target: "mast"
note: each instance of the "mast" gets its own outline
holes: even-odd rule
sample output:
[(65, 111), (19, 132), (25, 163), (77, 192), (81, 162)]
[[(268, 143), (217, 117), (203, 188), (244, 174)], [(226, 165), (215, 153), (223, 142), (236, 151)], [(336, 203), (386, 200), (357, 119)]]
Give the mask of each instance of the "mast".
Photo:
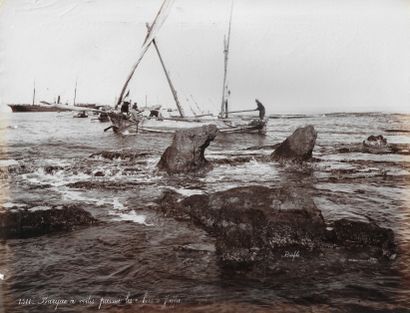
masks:
[[(178, 110), (180, 115), (180, 117), (185, 117), (182, 106), (180, 104), (177, 94), (170, 77), (168, 70), (167, 70), (163, 59), (160, 53), (157, 43), (155, 39), (153, 39), (152, 42), (154, 46), (160, 60), (160, 62), (164, 71), (174, 99)], [(148, 32), (149, 33), (151, 29), (148, 23), (146, 25)]]
[(225, 108), (225, 104), (227, 97), (228, 90), (227, 83), (227, 74), (228, 62), (228, 58), (230, 43), (231, 28), (232, 20), (233, 4), (233, 0), (232, 0), (231, 5), (230, 17), (229, 22), (228, 34), (227, 38), (225, 35), (224, 40), (224, 75), (223, 82), (222, 99), (220, 115), (221, 118), (226, 117), (228, 117), (228, 109), (227, 105)]
[(36, 104), (35, 103), (36, 88), (35, 84), (35, 80), (34, 80), (33, 95), (32, 101), (32, 105)]
[(140, 51), (138, 60), (133, 66), (130, 73), (127, 78), (121, 90), (121, 92), (115, 107), (116, 108), (121, 104), (125, 92), (131, 79), (143, 57), (154, 39), (156, 34), (162, 25), (166, 18), (166, 15), (172, 6), (174, 0), (164, 0), (158, 12), (144, 41)]
[(74, 92), (73, 104), (75, 107), (76, 101), (77, 87), (77, 80), (76, 80)]

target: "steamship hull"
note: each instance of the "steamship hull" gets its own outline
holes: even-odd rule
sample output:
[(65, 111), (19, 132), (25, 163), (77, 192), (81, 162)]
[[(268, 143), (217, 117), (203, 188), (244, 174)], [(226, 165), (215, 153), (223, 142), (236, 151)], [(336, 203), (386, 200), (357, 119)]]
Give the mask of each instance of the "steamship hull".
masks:
[(33, 112), (55, 112), (70, 111), (70, 109), (58, 108), (52, 106), (42, 105), (21, 104), (8, 104), (8, 106), (13, 110), (11, 111), (16, 113)]

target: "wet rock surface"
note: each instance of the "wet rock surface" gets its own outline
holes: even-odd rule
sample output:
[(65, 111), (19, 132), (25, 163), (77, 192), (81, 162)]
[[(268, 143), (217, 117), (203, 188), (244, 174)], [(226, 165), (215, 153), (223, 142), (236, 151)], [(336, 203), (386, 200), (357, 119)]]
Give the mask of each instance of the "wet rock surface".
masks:
[(146, 157), (150, 155), (150, 153), (145, 152), (141, 152), (130, 150), (124, 150), (116, 151), (107, 150), (96, 153), (90, 155), (90, 158), (94, 158), (99, 157), (109, 160), (114, 160), (116, 159), (133, 161)]
[(374, 255), (390, 258), (394, 258), (394, 256), (396, 249), (394, 242), (394, 234), (392, 230), (380, 227), (374, 223), (369, 223), (358, 221), (353, 221), (346, 219), (341, 219), (334, 222), (331, 228), (330, 235), (331, 241), (339, 245), (347, 245), (352, 249), (373, 249)]
[(407, 145), (399, 144), (388, 143), (387, 139), (381, 135), (371, 135), (366, 139), (361, 142), (363, 143), (356, 143), (345, 145), (343, 145), (339, 148), (337, 150), (338, 153), (359, 153), (382, 154), (389, 154), (393, 153), (395, 154), (410, 155), (410, 152)]
[(377, 136), (372, 135), (367, 138), (367, 139), (363, 141), (363, 145), (369, 147), (383, 147), (387, 146), (387, 139), (385, 138), (381, 135), (377, 135)]
[(317, 136), (317, 132), (312, 125), (309, 125), (305, 127), (299, 127), (295, 132), (279, 145), (271, 155), (271, 159), (277, 161), (294, 161), (298, 162), (311, 160), (312, 156), (312, 152), (315, 145), (316, 140)]
[[(350, 115), (344, 118), (321, 117), (298, 119), (276, 119), (269, 122), (267, 136), (244, 134), (218, 136), (206, 150), (206, 156), (215, 168), (204, 175), (156, 175), (156, 165), (173, 136), (141, 133), (136, 136), (117, 136), (111, 132), (102, 132), (107, 125), (73, 119), (71, 114), (55, 116), (38, 113), (30, 115), (11, 114), (12, 123), (20, 126), (7, 134), (6, 148), (0, 150), (0, 206), (10, 211), (24, 203), (28, 209), (46, 202), (48, 207), (74, 205), (87, 210), (102, 223), (91, 227), (81, 226), (72, 231), (24, 239), (3, 240), (0, 246), (0, 268), (6, 278), (3, 283), (8, 293), (6, 312), (54, 312), (54, 306), (16, 306), (16, 299), (32, 296), (69, 297), (81, 299), (86, 295), (105, 296), (108, 287), (113, 298), (125, 297), (128, 293), (152, 291), (153, 296), (184, 296), (182, 302), (205, 303), (204, 312), (308, 311), (339, 312), (407, 312), (410, 268), (409, 200), (408, 195), (410, 164), (408, 156), (410, 149), (408, 133), (387, 133), (386, 128), (408, 130), (409, 120), (395, 122), (391, 115), (365, 118)], [(313, 200), (327, 224), (323, 241), (314, 237), (315, 249), (283, 249), (283, 255), (271, 253), (262, 240), (255, 252), (254, 261), (239, 263), (233, 261), (221, 262), (220, 254), (215, 251), (217, 236), (194, 222), (183, 204), (184, 199), (195, 194), (209, 196), (226, 189), (254, 185), (264, 186), (273, 189), (291, 186), (302, 190), (300, 194)], [(285, 166), (269, 160), (276, 143), (283, 141), (301, 124), (314, 124), (318, 134), (313, 156), (321, 161)], [(360, 145), (371, 134), (386, 136), (389, 146), (399, 147), (399, 152), (391, 154), (339, 154), (336, 150), (346, 145)], [(383, 257), (384, 233), (371, 225), (393, 230), (398, 246), (396, 259), (386, 262), (388, 254)], [(159, 207), (155, 202), (162, 190), (172, 189), (167, 200), (176, 202)], [(247, 246), (234, 237), (228, 242), (232, 253), (246, 250)], [(97, 310), (80, 306), (59, 306), (58, 311), (88, 312)], [(141, 308), (134, 306), (104, 307), (100, 311), (134, 311)], [(349, 226), (334, 223), (342, 220), (359, 223)], [(186, 311), (198, 310), (197, 303), (186, 307)], [(237, 218), (247, 226), (247, 220)], [(146, 156), (136, 156), (148, 152)]]
[(55, 206), (51, 208), (44, 206), (37, 206), (29, 209), (25, 208), (12, 208), (5, 210), (0, 210), (0, 238), (26, 238), (56, 232), (65, 231), (69, 231), (81, 226), (86, 226), (96, 224), (97, 220), (88, 212), (74, 205), (70, 205), (68, 206)]
[(171, 145), (164, 151), (157, 166), (159, 170), (165, 171), (170, 174), (203, 171), (209, 170), (213, 167), (205, 158), (204, 154), (205, 150), (214, 139), (216, 136), (218, 131), (216, 125), (205, 125), (205, 126), (181, 130), (176, 131)]
[(129, 181), (125, 183), (119, 183), (115, 181), (104, 180), (102, 181), (81, 181), (73, 183), (68, 184), (65, 186), (72, 188), (89, 190), (94, 189), (98, 189), (103, 190), (101, 189), (116, 190), (122, 190), (125, 188), (133, 188), (144, 185), (145, 186), (149, 185), (148, 183), (144, 184), (140, 182), (135, 182)]
[(357, 260), (388, 260), (395, 257), (394, 233), (389, 229), (382, 228), (373, 223), (360, 222), (343, 219), (327, 224), (313, 200), (300, 188), (286, 187), (273, 189), (261, 186), (251, 186), (236, 188), (212, 194), (194, 195), (183, 199), (177, 194), (170, 192), (166, 192), (159, 201), (160, 210), (164, 215), (185, 221), (191, 221), (211, 234), (216, 237), (216, 252), (222, 266), (235, 269), (253, 266), (257, 264), (265, 266), (276, 266), (288, 268), (289, 259), (301, 258), (321, 262), (325, 253), (329, 264), (336, 263), (349, 258)]

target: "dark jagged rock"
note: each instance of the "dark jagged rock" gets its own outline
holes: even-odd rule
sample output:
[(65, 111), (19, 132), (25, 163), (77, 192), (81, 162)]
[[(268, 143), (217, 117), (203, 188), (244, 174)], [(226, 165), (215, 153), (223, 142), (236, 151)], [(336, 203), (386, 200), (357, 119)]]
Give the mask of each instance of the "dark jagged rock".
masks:
[(105, 175), (106, 174), (102, 171), (96, 171), (94, 174), (94, 176), (99, 177), (104, 177)]
[(386, 138), (381, 135), (376, 136), (372, 135), (365, 140), (361, 143), (357, 143), (344, 145), (336, 150), (340, 153), (360, 153), (383, 154), (388, 154), (393, 153), (406, 155), (410, 154), (409, 150), (409, 146), (405, 144), (394, 144), (388, 143)]
[(46, 174), (53, 175), (58, 171), (64, 170), (65, 169), (61, 166), (53, 165), (49, 165), (44, 167), (44, 171)]
[(24, 238), (61, 231), (68, 231), (80, 226), (95, 224), (97, 220), (93, 218), (90, 213), (74, 205), (68, 206), (56, 206), (49, 209), (35, 209), (31, 210), (27, 209), (12, 209), (0, 211), (0, 238)]
[(309, 253), (319, 248), (320, 239), (324, 234), (326, 227), (321, 213), (316, 207), (311, 199), (307, 198), (290, 188), (274, 189), (258, 186), (252, 186), (233, 189), (211, 195), (195, 195), (181, 202), (193, 220), (208, 231), (216, 235), (216, 250), (224, 264), (235, 265), (244, 265), (269, 258), (273, 255), (279, 257), (291, 248)]
[(211, 164), (205, 159), (204, 154), (205, 149), (209, 146), (210, 142), (216, 137), (218, 131), (216, 125), (203, 125), (205, 126), (176, 131), (171, 145), (164, 152), (157, 166), (158, 166), (159, 170), (165, 171), (170, 174), (177, 173), (183, 173), (194, 172), (202, 170), (206, 170), (212, 168)]
[(226, 158), (219, 158), (212, 161), (213, 164), (226, 165), (235, 165), (240, 164), (247, 163), (253, 160), (259, 160), (257, 159), (264, 160), (264, 158), (259, 156), (230, 156)]
[(5, 179), (11, 176), (25, 174), (35, 171), (35, 167), (31, 164), (26, 164), (22, 162), (18, 162), (17, 164), (13, 164), (8, 166), (0, 167), (0, 179)]
[(190, 220), (190, 216), (183, 207), (180, 202), (182, 199), (181, 195), (174, 191), (168, 190), (164, 191), (158, 201), (159, 206), (158, 207), (159, 211), (166, 217), (171, 217), (177, 220), (186, 220), (184, 221)]
[(278, 146), (275, 151), (271, 155), (271, 159), (277, 161), (294, 161), (298, 162), (311, 160), (312, 156), (312, 152), (316, 141), (317, 135), (316, 131), (312, 125), (307, 125), (309, 126), (297, 128), (294, 133)]
[(377, 250), (375, 254), (390, 257), (395, 253), (394, 235), (393, 230), (382, 228), (373, 223), (367, 223), (359, 221), (352, 221), (345, 219), (334, 221), (333, 226), (332, 235), (333, 239), (337, 244), (342, 245), (345, 243), (349, 243), (350, 248), (356, 248), (360, 249), (372, 247), (372, 248)]
[(134, 188), (142, 185), (146, 186), (151, 184), (152, 185), (154, 183), (139, 182), (133, 181), (129, 181), (125, 183), (121, 182), (105, 180), (106, 181), (98, 181), (95, 180), (91, 181), (80, 181), (72, 183), (66, 184), (66, 186), (70, 188), (83, 189), (88, 189), (86, 190), (94, 189), (98, 189), (119, 190), (123, 190), (127, 188)]
[(127, 150), (124, 150), (120, 151), (103, 151), (96, 153), (90, 155), (91, 158), (97, 157), (101, 157), (105, 159), (112, 160), (117, 159), (133, 161), (140, 158), (145, 157), (149, 155), (149, 153), (143, 152), (139, 152)]
[(381, 135), (376, 136), (372, 135), (362, 142), (362, 152), (369, 153), (388, 153), (392, 152), (391, 146), (387, 144), (387, 140)]
[(222, 265), (229, 268), (246, 267), (257, 264), (280, 264), (287, 267), (286, 263), (296, 253), (304, 258), (314, 258), (321, 259), (324, 254), (328, 256), (333, 255), (333, 261), (337, 262), (341, 259), (347, 259), (347, 255), (370, 259), (393, 258), (395, 251), (394, 236), (391, 230), (382, 228), (372, 223), (357, 222), (346, 220), (337, 221), (329, 225), (326, 224), (321, 213), (308, 193), (303, 189), (291, 187), (278, 188), (274, 189), (261, 186), (251, 186), (232, 189), (208, 195), (194, 195), (182, 200), (175, 193), (166, 193), (160, 201), (161, 210), (165, 215), (185, 220), (189, 219), (197, 225), (216, 237), (216, 252)]
[(381, 135), (376, 136), (372, 135), (367, 138), (367, 139), (363, 141), (363, 146), (370, 147), (383, 147), (387, 146), (387, 140)]

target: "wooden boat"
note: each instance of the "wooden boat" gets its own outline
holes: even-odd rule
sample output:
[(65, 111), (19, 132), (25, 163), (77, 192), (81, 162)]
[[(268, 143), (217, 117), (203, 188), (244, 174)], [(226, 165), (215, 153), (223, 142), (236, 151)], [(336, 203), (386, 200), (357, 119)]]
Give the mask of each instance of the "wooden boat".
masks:
[(101, 122), (109, 122), (110, 120), (108, 113), (105, 112), (101, 112), (98, 117), (98, 120)]
[(87, 115), (86, 111), (82, 111), (73, 116), (73, 118), (88, 118), (88, 113)]
[(232, 112), (227, 112), (227, 100), (226, 94), (227, 90), (226, 79), (228, 59), (232, 14), (232, 9), (229, 24), (228, 38), (225, 42), (224, 49), (225, 59), (223, 87), (222, 109), (219, 118), (209, 118), (209, 116), (186, 116), (178, 98), (177, 93), (171, 80), (169, 72), (166, 67), (155, 38), (154, 30), (158, 32), (158, 20), (163, 20), (164, 8), (169, 8), (171, 1), (165, 0), (151, 26), (147, 25), (147, 34), (139, 58), (132, 68), (130, 73), (126, 80), (119, 97), (116, 106), (117, 109), (122, 103), (126, 89), (142, 58), (151, 43), (153, 44), (163, 69), (174, 99), (179, 116), (164, 118), (160, 116), (158, 118), (146, 117), (134, 111), (127, 114), (114, 112), (108, 113), (112, 125), (105, 130), (112, 128), (116, 132), (147, 132), (166, 133), (173, 132), (178, 129), (194, 127), (209, 124), (215, 124), (221, 133), (265, 133), (267, 120), (263, 118), (250, 120), (243, 120), (239, 117), (229, 117), (228, 113), (253, 112), (257, 110), (247, 110)]
[[(224, 70), (223, 83), (222, 94), (221, 109), (218, 117), (223, 120), (226, 124), (230, 123), (236, 125), (235, 130), (226, 130), (227, 133), (256, 132), (263, 134), (265, 134), (268, 120), (265, 116), (265, 108), (261, 102), (257, 99), (255, 99), (257, 107), (256, 109), (244, 110), (233, 111), (229, 111), (228, 100), (231, 93), (228, 87), (227, 82), (228, 65), (229, 55), (230, 41), (232, 25), (233, 5), (233, 0), (232, 1), (229, 21), (228, 34), (224, 39)], [(238, 117), (232, 118), (231, 114), (246, 113), (254, 112), (259, 110), (259, 118), (255, 118), (248, 121), (239, 117), (241, 119), (241, 123), (237, 121)], [(220, 129), (221, 132), (225, 132), (225, 129)]]

